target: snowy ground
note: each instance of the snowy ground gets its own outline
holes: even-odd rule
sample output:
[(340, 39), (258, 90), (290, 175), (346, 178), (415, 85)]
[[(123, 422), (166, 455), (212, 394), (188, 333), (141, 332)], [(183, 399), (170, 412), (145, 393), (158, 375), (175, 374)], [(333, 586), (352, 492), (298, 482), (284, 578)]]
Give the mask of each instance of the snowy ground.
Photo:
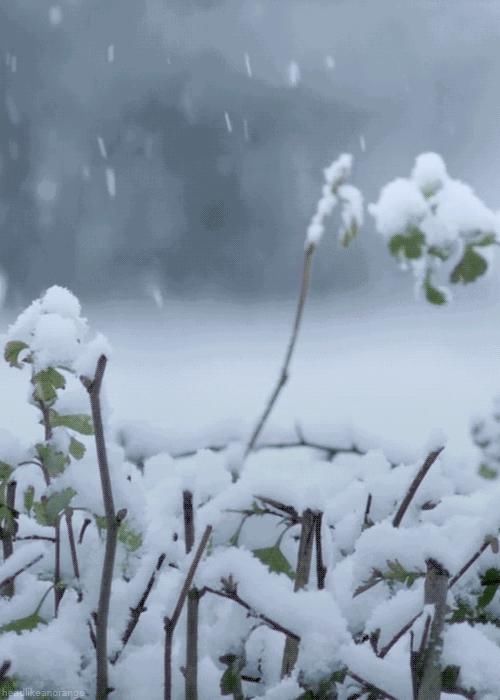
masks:
[[(500, 304), (490, 297), (478, 312), (475, 301), (459, 302), (446, 309), (431, 308), (422, 302), (399, 306), (388, 302), (374, 303), (323, 301), (309, 304), (289, 384), (282, 396), (271, 423), (277, 428), (291, 428), (298, 420), (307, 434), (308, 426), (351, 425), (420, 452), (432, 430), (442, 428), (449, 437), (448, 453), (469, 457), (475, 454), (468, 432), (470, 417), (489, 410), (491, 398), (500, 390)], [(92, 327), (105, 333), (115, 349), (109, 366), (108, 393), (117, 419), (146, 420), (165, 430), (173, 445), (245, 435), (262, 407), (281, 362), (293, 309), (292, 305), (236, 306), (213, 302), (177, 302), (158, 309), (151, 305), (113, 305), (84, 308)], [(0, 372), (3, 399), (0, 403), (0, 425), (27, 438), (38, 433), (34, 415), (26, 403), (27, 377), (1, 363)], [(5, 309), (0, 319), (2, 332), (15, 315)]]

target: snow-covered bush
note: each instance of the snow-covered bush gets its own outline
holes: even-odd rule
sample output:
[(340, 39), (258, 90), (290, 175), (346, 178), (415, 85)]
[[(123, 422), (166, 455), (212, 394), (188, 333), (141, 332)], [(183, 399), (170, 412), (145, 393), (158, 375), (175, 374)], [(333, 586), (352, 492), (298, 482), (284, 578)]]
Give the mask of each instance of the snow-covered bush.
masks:
[(498, 245), (500, 232), (500, 216), (485, 205), (468, 185), (449, 176), (445, 164), (440, 156), (434, 153), (425, 153), (418, 156), (409, 178), (397, 178), (383, 187), (377, 202), (368, 207), (374, 218), (377, 230), (387, 241), (389, 249), (404, 269), (411, 269), (414, 275), (417, 291), (424, 290), (427, 300), (434, 304), (444, 304), (448, 299), (451, 293), (445, 283), (446, 277), (451, 284), (469, 284), (487, 272), (493, 246)]
[(431, 700), (441, 697), (496, 698), (500, 687), (500, 621), (498, 544), (500, 487), (447, 460), (439, 437), (412, 463), (402, 462), (393, 451), (368, 450), (361, 436), (302, 435), (254, 446), (235, 471), (235, 444), (171, 455), (158, 435), (139, 421), (116, 429), (106, 400), (104, 371), (109, 348), (103, 336), (92, 336), (75, 297), (62, 288), (53, 288), (29, 307), (9, 329), (4, 355), (11, 365), (28, 373), (28, 399), (39, 412), (41, 437), (34, 445), (26, 445), (5, 433), (0, 434), (2, 542), (4, 557), (0, 570), (0, 690), (4, 696), (24, 688), (93, 697), (131, 698), (210, 700), (220, 697), (301, 700), (384, 698)]

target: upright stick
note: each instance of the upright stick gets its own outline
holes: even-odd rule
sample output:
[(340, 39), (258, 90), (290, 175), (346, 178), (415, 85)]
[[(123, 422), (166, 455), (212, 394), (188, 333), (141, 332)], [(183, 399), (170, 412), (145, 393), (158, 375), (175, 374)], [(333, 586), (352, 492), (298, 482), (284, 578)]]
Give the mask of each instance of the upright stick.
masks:
[(253, 450), (269, 416), (281, 392), (289, 377), (289, 367), (296, 345), (300, 329), (309, 287), (313, 254), (316, 247), (314, 243), (309, 243), (305, 249), (300, 291), (291, 335), (289, 341), (280, 373), (276, 384), (270, 396), (262, 414), (256, 425), (247, 445), (245, 452), (245, 457)]
[(126, 511), (121, 511), (116, 515), (111, 483), (102, 418), (100, 395), (104, 373), (106, 368), (107, 360), (105, 355), (99, 357), (93, 381), (86, 377), (80, 377), (81, 381), (89, 393), (97, 456), (105, 512), (106, 526), (106, 538), (105, 551), (100, 586), (96, 626), (96, 659), (97, 663), (96, 684), (96, 700), (106, 700), (109, 691), (108, 678), (107, 632), (112, 583), (119, 525), (126, 515)]

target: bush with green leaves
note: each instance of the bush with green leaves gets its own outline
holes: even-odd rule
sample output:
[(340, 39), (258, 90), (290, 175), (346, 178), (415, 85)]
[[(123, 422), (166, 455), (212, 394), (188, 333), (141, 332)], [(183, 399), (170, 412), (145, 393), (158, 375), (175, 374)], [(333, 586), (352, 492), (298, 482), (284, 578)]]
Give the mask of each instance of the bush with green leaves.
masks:
[[(352, 430), (347, 434), (318, 426), (275, 437), (266, 422), (287, 381), (308, 291), (312, 256), (320, 241), (327, 217), (341, 204), (341, 242), (349, 243), (362, 220), (362, 196), (348, 183), (353, 159), (343, 156), (325, 171), (325, 186), (306, 239), (301, 287), (291, 336), (278, 381), (250, 437), (173, 453), (167, 441), (139, 422), (116, 428), (106, 395), (106, 373), (110, 349), (102, 335), (93, 336), (73, 294), (55, 286), (24, 311), (8, 331), (4, 360), (27, 377), (28, 399), (39, 422), (39, 437), (32, 445), (0, 433), (0, 509), (3, 562), (0, 566), (0, 691), (5, 697), (23, 689), (51, 692), (73, 691), (73, 697), (212, 700), (229, 696), (237, 700), (435, 700), (460, 697), (495, 700), (500, 690), (500, 564), (498, 548), (500, 484), (482, 479), (475, 468), (448, 460), (439, 435), (409, 461), (390, 445), (374, 444)], [(495, 219), (470, 193), (449, 180), (441, 161), (428, 155), (418, 160), (411, 180), (396, 185), (413, 207), (397, 210), (389, 224), (387, 198), (399, 201), (392, 184), (372, 210), (400, 261), (409, 262), (432, 303), (437, 268), (451, 266), (451, 283), (479, 278), (474, 255), (482, 256)], [(447, 233), (446, 203), (459, 191), (468, 192), (471, 219), (483, 227), (473, 232), (460, 221), (453, 235)]]

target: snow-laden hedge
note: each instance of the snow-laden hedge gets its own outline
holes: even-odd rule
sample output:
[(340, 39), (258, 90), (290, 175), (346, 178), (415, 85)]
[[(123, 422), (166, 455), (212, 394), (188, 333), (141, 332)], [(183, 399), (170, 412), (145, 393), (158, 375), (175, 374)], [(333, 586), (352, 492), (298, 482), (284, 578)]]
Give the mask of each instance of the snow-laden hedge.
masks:
[[(211, 700), (221, 697), (291, 700), (365, 699), (432, 700), (463, 697), (494, 700), (500, 696), (500, 566), (498, 547), (500, 486), (489, 471), (447, 461), (443, 437), (436, 436), (411, 460), (389, 445), (375, 445), (364, 436), (315, 427), (276, 437), (263, 427), (286, 381), (306, 298), (312, 255), (322, 237), (325, 219), (338, 202), (342, 207), (341, 241), (349, 243), (362, 220), (362, 197), (347, 181), (352, 161), (345, 155), (325, 171), (326, 185), (306, 238), (303, 279), (293, 331), (276, 386), (250, 439), (176, 453), (168, 437), (142, 424), (115, 425), (106, 396), (106, 366), (113, 359), (105, 337), (91, 334), (77, 299), (67, 290), (54, 286), (20, 315), (8, 332), (4, 359), (25, 373), (29, 399), (40, 421), (40, 439), (32, 445), (0, 432), (0, 522), (3, 551), (0, 579), (0, 695), (39, 692), (39, 696)], [(387, 231), (384, 192), (374, 211), (396, 255), (413, 260), (418, 247), (430, 272), (430, 241), (412, 248), (415, 234), (404, 217)], [(445, 173), (433, 159), (420, 163), (412, 175), (414, 186), (424, 186), (424, 208), (411, 223), (436, 236), (428, 217), (444, 215), (436, 198), (437, 180), (430, 189), (427, 166), (437, 168), (444, 188)], [(494, 432), (481, 425), (474, 430), (477, 440), (493, 442)], [(457, 246), (465, 257), (480, 244), (475, 238)], [(432, 245), (448, 246), (449, 240), (433, 240)], [(469, 262), (456, 263), (469, 271)]]

